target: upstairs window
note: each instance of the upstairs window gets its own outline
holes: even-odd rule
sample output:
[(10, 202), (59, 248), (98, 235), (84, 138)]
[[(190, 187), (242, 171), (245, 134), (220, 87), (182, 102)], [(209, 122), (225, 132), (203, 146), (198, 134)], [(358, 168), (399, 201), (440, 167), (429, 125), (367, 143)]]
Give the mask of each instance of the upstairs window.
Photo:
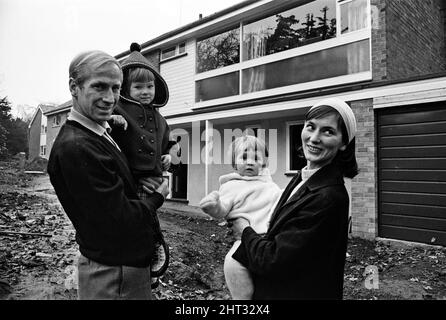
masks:
[(53, 126), (59, 126), (61, 123), (61, 116), (59, 115), (55, 115), (53, 118)]
[(244, 25), (243, 30), (243, 60), (245, 61), (287, 50), (312, 43), (336, 37), (336, 0), (323, 0), (321, 1), (313, 1), (295, 8), (288, 10), (248, 24)]
[(175, 56), (176, 51), (176, 47), (172, 47), (168, 49), (162, 51), (161, 56), (161, 60), (164, 60), (172, 57)]
[(186, 52), (186, 45), (185, 43), (181, 43), (180, 45), (179, 43), (178, 49), (178, 53), (181, 54)]
[(186, 43), (184, 42), (166, 49), (161, 51), (161, 56), (160, 60), (162, 61), (167, 60), (176, 56), (182, 55), (186, 53)]
[(366, 28), (368, 25), (368, 18), (367, 11), (368, 13), (367, 4), (367, 0), (352, 0), (340, 3), (341, 13), (341, 34), (344, 34)]
[(197, 73), (208, 71), (238, 63), (240, 60), (239, 50), (240, 52), (240, 42), (239, 38), (240, 32), (239, 27), (201, 40), (197, 41)]

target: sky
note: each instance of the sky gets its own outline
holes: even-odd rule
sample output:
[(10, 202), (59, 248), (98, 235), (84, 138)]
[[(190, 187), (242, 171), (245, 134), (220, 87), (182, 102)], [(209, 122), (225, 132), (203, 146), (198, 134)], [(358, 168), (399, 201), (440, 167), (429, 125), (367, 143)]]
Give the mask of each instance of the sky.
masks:
[(115, 55), (127, 50), (132, 42), (143, 43), (160, 35), (197, 20), (200, 13), (205, 17), (244, 0), (71, 0), (0, 0), (0, 98), (7, 96), (13, 107), (12, 112), (13, 116), (19, 116), (22, 111), (28, 112), (41, 103), (62, 104), (70, 99), (68, 88), (68, 67), (72, 58), (81, 51), (97, 49)]

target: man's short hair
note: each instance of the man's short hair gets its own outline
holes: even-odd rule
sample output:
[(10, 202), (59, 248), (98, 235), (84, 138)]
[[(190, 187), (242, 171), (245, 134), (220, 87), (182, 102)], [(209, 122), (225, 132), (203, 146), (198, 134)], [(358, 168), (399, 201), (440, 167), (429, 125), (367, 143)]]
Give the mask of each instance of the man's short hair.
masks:
[(88, 79), (90, 75), (92, 70), (96, 70), (105, 65), (109, 64), (113, 64), (117, 66), (122, 71), (120, 64), (115, 58), (108, 54), (102, 51), (95, 50), (93, 51), (89, 51), (83, 52), (74, 57), (70, 64), (69, 69), (69, 77), (73, 79), (77, 85), (81, 85)]

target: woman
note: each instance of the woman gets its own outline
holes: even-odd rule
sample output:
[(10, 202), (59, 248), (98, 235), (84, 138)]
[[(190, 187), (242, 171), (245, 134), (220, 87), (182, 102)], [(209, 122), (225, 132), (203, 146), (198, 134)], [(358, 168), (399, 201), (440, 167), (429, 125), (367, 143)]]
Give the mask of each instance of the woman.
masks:
[(242, 242), (237, 251), (233, 254), (233, 258), (245, 266), (252, 273), (255, 287), (253, 299), (342, 299), (343, 289), (343, 277), (348, 235), (349, 198), (342, 178), (353, 178), (358, 172), (355, 154), (356, 119), (351, 109), (344, 101), (332, 98), (323, 100), (315, 105), (308, 111), (301, 135), (303, 152), (308, 165), (297, 176), (293, 178), (284, 191), (271, 217), (268, 233), (262, 237), (255, 232), (243, 218), (235, 220), (232, 227), (235, 233), (241, 233)]

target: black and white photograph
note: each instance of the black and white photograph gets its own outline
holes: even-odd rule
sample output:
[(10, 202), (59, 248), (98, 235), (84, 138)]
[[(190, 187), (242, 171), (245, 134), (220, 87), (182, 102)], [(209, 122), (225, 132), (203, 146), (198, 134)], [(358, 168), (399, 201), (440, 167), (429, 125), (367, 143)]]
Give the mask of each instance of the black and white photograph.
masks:
[(158, 313), (184, 318), (242, 315), (264, 318), (278, 315), (277, 300), (335, 301), (446, 301), (446, 0), (127, 0), (0, 0), (0, 300), (150, 300)]

